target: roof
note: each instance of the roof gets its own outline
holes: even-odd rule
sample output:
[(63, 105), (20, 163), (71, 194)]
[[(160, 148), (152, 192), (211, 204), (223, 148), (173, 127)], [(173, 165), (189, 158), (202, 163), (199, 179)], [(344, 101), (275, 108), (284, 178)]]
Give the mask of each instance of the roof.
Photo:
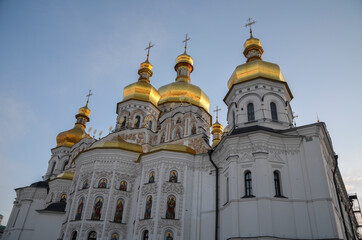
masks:
[(62, 202), (58, 202), (56, 203), (52, 203), (45, 208), (46, 209), (36, 210), (39, 212), (65, 212), (66, 203)]

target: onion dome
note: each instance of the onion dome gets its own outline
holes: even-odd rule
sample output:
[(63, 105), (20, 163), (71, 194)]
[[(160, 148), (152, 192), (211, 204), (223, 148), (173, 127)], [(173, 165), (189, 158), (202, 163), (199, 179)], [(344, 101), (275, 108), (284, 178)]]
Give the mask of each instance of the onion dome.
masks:
[(92, 138), (85, 132), (86, 124), (88, 121), (89, 123), (90, 112), (91, 112), (89, 108), (88, 109), (89, 94), (87, 102), (85, 106), (79, 109), (78, 114), (75, 116), (77, 120), (74, 127), (71, 129), (67, 131), (62, 132), (58, 134), (56, 139), (57, 143), (57, 147), (63, 146), (66, 147), (71, 147), (82, 139), (85, 138)]
[(100, 149), (98, 148), (107, 149), (121, 149), (130, 151), (134, 152), (143, 153), (143, 150), (141, 145), (136, 144), (127, 142), (120, 137), (119, 135), (115, 135), (98, 141), (93, 144), (90, 149)]
[(251, 30), (250, 32), (250, 38), (245, 41), (243, 54), (247, 59), (246, 63), (238, 66), (236, 68), (232, 74), (228, 82), (228, 87), (230, 90), (233, 85), (244, 82), (259, 78), (264, 78), (270, 80), (284, 83), (292, 99), (293, 97), (287, 83), (284, 78), (279, 66), (276, 64), (268, 62), (262, 60), (263, 49), (261, 43), (259, 39), (253, 37)]
[(211, 134), (213, 135), (212, 146), (213, 147), (214, 147), (219, 144), (219, 143), (221, 140), (222, 135), (223, 131), (222, 133), (223, 126), (217, 121), (212, 125), (212, 130)]
[[(129, 85), (124, 88), (123, 94), (123, 98), (122, 102), (133, 99), (152, 103), (153, 105), (157, 107), (157, 104), (160, 98), (160, 96), (157, 90), (150, 84), (150, 80), (149, 79), (153, 74), (152, 70), (153, 66), (152, 65), (149, 61), (149, 52), (148, 52), (146, 61), (140, 64), (140, 69), (138, 70), (139, 78), (137, 82)], [(146, 49), (150, 50), (148, 49), (153, 46), (153, 45), (149, 44), (151, 45)]]
[(160, 96), (159, 105), (167, 103), (177, 102), (182, 103), (188, 103), (202, 108), (206, 111), (209, 112), (210, 101), (208, 97), (199, 87), (194, 85), (190, 83), (190, 75), (193, 70), (193, 58), (187, 54), (185, 48), (185, 52), (177, 57), (176, 61), (175, 70), (177, 73), (176, 82), (163, 86), (159, 90)]

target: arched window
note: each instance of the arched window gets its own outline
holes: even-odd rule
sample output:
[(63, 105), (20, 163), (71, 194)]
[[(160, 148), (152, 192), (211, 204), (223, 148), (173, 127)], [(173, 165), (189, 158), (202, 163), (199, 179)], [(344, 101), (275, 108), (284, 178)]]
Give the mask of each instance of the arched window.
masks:
[(148, 125), (148, 129), (152, 130), (152, 128), (153, 122), (151, 121), (149, 121)]
[(123, 199), (119, 199), (117, 202), (115, 213), (114, 220), (114, 222), (121, 223), (122, 221), (123, 213), (124, 205), (124, 201)]
[(107, 188), (107, 179), (105, 178), (101, 178), (103, 179), (100, 179), (98, 184), (98, 188)]
[(193, 125), (191, 131), (191, 132), (192, 135), (196, 134), (196, 127), (197, 126)]
[(164, 239), (167, 240), (173, 240), (174, 239), (173, 236), (174, 236), (172, 231), (170, 230), (166, 230), (165, 232)]
[(134, 128), (139, 128), (140, 127), (141, 117), (140, 116), (136, 116), (135, 119), (134, 124)]
[(271, 115), (272, 121), (278, 121), (277, 108), (275, 103), (273, 101), (271, 104), (270, 102)]
[(72, 237), (71, 240), (76, 240), (77, 238), (77, 231), (75, 231), (72, 233)]
[(63, 172), (64, 171), (68, 163), (68, 162), (67, 160), (64, 164), (63, 168)]
[(280, 179), (280, 173), (278, 171), (274, 171), (274, 179), (275, 191), (275, 195), (276, 197), (281, 196), (282, 196), (281, 190)]
[(154, 183), (155, 181), (155, 173), (156, 172), (152, 171), (149, 176), (149, 180), (148, 183)]
[(248, 122), (254, 121), (255, 119), (254, 107), (253, 103), (249, 103), (247, 106)]
[(127, 182), (125, 181), (121, 181), (120, 185), (119, 190), (123, 191), (127, 191)]
[(175, 213), (176, 201), (176, 197), (174, 195), (170, 195), (167, 199), (166, 217), (166, 219), (175, 219)]
[(152, 202), (152, 196), (148, 196), (146, 201), (145, 210), (144, 219), (149, 219), (151, 218)]
[(82, 198), (79, 202), (79, 203), (76, 214), (75, 219), (76, 220), (81, 220), (83, 208), (84, 208), (84, 199)]
[(97, 238), (97, 233), (95, 231), (91, 231), (88, 236), (88, 240), (96, 240)]
[(253, 196), (252, 193), (252, 181), (251, 172), (249, 171), (248, 170), (245, 174), (245, 178), (244, 176), (245, 182), (245, 195), (246, 197)]
[(143, 232), (142, 239), (143, 240), (148, 240), (149, 238), (149, 234), (148, 230), (146, 230)]
[(54, 161), (52, 166), (50, 174), (53, 174), (55, 168), (56, 162)]
[(176, 183), (178, 179), (178, 174), (176, 170), (172, 170), (170, 173), (169, 178), (169, 182), (171, 182)]
[(113, 233), (112, 236), (111, 240), (118, 240), (119, 239), (119, 235), (117, 233)]
[(122, 122), (121, 120), (121, 129), (124, 129), (126, 125), (127, 119), (126, 115), (125, 117), (124, 115)]
[(101, 212), (103, 204), (103, 198), (101, 197), (97, 197), (95, 200), (95, 201), (92, 214), (91, 217), (92, 220), (100, 220), (101, 216)]

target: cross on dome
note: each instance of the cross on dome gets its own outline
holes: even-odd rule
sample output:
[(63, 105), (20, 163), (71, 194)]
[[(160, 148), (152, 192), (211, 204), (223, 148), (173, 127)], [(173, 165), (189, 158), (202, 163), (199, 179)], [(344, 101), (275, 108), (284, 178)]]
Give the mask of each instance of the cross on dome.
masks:
[(154, 48), (154, 43), (153, 45), (150, 41), (148, 47), (147, 47), (144, 49), (148, 51), (147, 56), (147, 60), (146, 61), (150, 60), (149, 59), (149, 56), (150, 50), (153, 46)]
[(89, 92), (86, 96), (87, 98), (86, 107), (88, 107), (89, 100), (90, 96), (94, 95), (90, 92), (92, 91), (90, 89)]
[(248, 23), (243, 26), (247, 28), (248, 26), (250, 30), (250, 38), (254, 37), (252, 35), (252, 25), (256, 23), (256, 22), (254, 19), (252, 22), (252, 18), (248, 18)]
[(216, 122), (218, 122), (218, 112), (222, 110), (217, 106), (216, 105), (216, 109), (212, 112), (216, 112)]
[(190, 39), (189, 37), (188, 39), (188, 34), (186, 34), (185, 38), (186, 39), (181, 42), (185, 43), (185, 48), (184, 46), (185, 50), (184, 52), (186, 55), (187, 43)]

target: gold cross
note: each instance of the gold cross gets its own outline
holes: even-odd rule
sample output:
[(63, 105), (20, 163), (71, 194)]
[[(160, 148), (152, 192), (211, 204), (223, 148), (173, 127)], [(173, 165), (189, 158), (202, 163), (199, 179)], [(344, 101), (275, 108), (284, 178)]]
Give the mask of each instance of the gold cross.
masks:
[(248, 18), (248, 23), (243, 26), (245, 27), (249, 27), (250, 29), (250, 34), (252, 38), (252, 27), (251, 26), (257, 22), (253, 20), (252, 22), (252, 18)]
[(150, 50), (153, 46), (154, 48), (154, 43), (153, 45), (150, 41), (148, 47), (145, 48), (145, 50), (148, 50), (147, 56), (147, 60), (146, 61), (150, 60), (149, 59), (149, 56)]
[(217, 106), (215, 107), (217, 108), (213, 111), (216, 112), (216, 122), (218, 122), (218, 112), (222, 110)]
[(88, 95), (86, 95), (87, 98), (86, 107), (88, 107), (89, 100), (90, 96), (94, 95), (90, 92), (92, 91), (90, 89)]
[(182, 42), (185, 43), (185, 48), (184, 46), (185, 50), (184, 53), (186, 54), (187, 45), (187, 41), (191, 40), (190, 39), (189, 37), (188, 39), (188, 34), (186, 34), (185, 40)]

